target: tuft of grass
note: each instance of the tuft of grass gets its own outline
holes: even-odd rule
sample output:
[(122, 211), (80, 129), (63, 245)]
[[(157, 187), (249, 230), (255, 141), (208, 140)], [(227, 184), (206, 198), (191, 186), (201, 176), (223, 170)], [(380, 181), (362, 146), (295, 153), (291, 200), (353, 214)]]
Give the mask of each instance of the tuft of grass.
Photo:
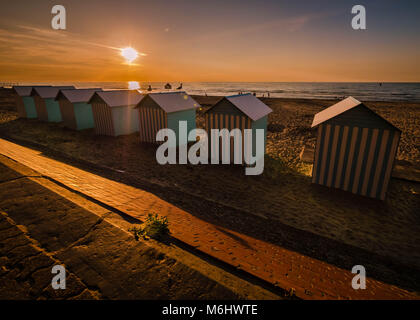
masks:
[(157, 240), (163, 240), (170, 235), (169, 224), (168, 219), (165, 215), (161, 217), (156, 214), (149, 213), (147, 218), (144, 224), (140, 228), (134, 227), (128, 230), (133, 232), (135, 239), (137, 240), (141, 237), (146, 240), (150, 238)]

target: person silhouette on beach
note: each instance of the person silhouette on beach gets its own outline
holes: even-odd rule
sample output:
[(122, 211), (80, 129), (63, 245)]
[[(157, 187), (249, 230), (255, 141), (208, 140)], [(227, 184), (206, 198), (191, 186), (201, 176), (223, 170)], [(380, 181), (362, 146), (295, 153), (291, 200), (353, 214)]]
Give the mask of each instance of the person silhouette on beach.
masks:
[(151, 85), (149, 85), (147, 91), (152, 91), (152, 89)]
[(167, 89), (172, 89), (172, 87), (170, 83), (167, 83), (164, 88)]
[(181, 82), (180, 85), (177, 89), (178, 90), (182, 89), (183, 85)]

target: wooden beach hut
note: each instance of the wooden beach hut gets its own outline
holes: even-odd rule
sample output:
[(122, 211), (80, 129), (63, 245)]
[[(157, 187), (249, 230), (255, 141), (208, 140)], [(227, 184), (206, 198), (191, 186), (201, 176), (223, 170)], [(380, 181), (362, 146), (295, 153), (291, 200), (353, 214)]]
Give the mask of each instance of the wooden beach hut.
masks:
[(348, 97), (340, 102), (316, 114), (313, 120), (312, 127), (317, 129), (317, 138), (312, 176), (312, 182), (314, 183), (349, 191), (356, 194), (384, 200), (391, 175), (395, 157), (397, 152), (401, 131), (370, 109), (364, 104), (352, 97)]
[[(267, 128), (268, 118), (268, 114), (273, 111), (259, 99), (251, 94), (239, 94), (241, 95), (236, 95), (224, 97), (208, 110), (205, 114), (205, 123), (206, 129), (210, 142), (210, 146), (214, 143), (211, 139), (211, 129), (221, 129), (225, 128), (230, 131), (234, 129), (240, 129), (242, 132), (242, 161), (244, 161), (244, 155), (245, 151), (244, 144), (244, 129), (252, 129), (252, 149), (255, 157), (256, 143), (256, 129), (264, 129), (264, 152), (265, 154)], [(230, 159), (232, 163), (234, 160), (234, 150), (233, 139), (231, 139), (230, 154)], [(221, 158), (222, 146), (220, 144), (219, 154)], [(212, 148), (210, 147), (209, 154), (211, 157), (211, 152)]]
[(50, 86), (12, 86), (15, 97), (16, 109), (20, 118), (28, 118), (32, 119), (37, 118), (37, 112), (35, 104), (34, 99), (31, 94), (33, 88), (52, 87)]
[(57, 94), (55, 99), (58, 101), (63, 120), (64, 125), (68, 128), (75, 130), (80, 130), (94, 128), (94, 121), (93, 116), (92, 107), (89, 101), (95, 92), (103, 90), (100, 88), (90, 88), (88, 89), (72, 89), (60, 90)]
[(62, 122), (62, 117), (59, 105), (55, 98), (60, 89), (74, 89), (74, 86), (52, 86), (50, 87), (34, 87), (31, 92), (31, 96), (33, 97), (37, 114), (38, 119), (42, 121), (55, 122)]
[(185, 92), (183, 91), (178, 92), (172, 92), (152, 93), (148, 94), (139, 102), (137, 106), (139, 113), (139, 123), (140, 141), (145, 142), (156, 143), (156, 135), (159, 130), (165, 128), (171, 129), (176, 133), (177, 139), (176, 145), (179, 146), (179, 121), (187, 121), (187, 133), (196, 128), (196, 110), (200, 105)]
[(138, 110), (134, 108), (144, 96), (136, 90), (113, 90), (111, 91), (106, 91), (96, 92), (89, 101), (92, 105), (93, 114), (95, 125), (95, 133), (101, 135), (117, 136), (130, 134), (139, 131), (139, 123)]

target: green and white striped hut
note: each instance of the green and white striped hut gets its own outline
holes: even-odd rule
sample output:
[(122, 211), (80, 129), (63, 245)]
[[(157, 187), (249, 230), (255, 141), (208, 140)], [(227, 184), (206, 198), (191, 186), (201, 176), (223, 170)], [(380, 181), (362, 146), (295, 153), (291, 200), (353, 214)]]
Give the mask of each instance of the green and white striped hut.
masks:
[(16, 109), (20, 118), (25, 118), (34, 119), (38, 117), (34, 99), (31, 94), (33, 88), (39, 88), (52, 87), (50, 86), (12, 86), (15, 96)]
[[(240, 129), (242, 132), (242, 164), (245, 158), (244, 129), (252, 129), (252, 144), (253, 156), (256, 156), (256, 129), (260, 129), (264, 130), (264, 154), (266, 147), (266, 141), (268, 118), (268, 114), (272, 112), (272, 109), (270, 108), (259, 99), (250, 93), (248, 94), (242, 94), (224, 97), (208, 110), (205, 114), (205, 124), (207, 133), (209, 138), (210, 146), (209, 155), (212, 156), (212, 150), (214, 150), (214, 142), (211, 138), (211, 129), (222, 129), (226, 128), (230, 131), (234, 129)], [(230, 159), (232, 163), (234, 160), (234, 152), (233, 137), (230, 140)], [(222, 154), (223, 150), (220, 144), (219, 154)]]
[(201, 106), (184, 91), (173, 92), (151, 93), (144, 96), (144, 97), (137, 105), (139, 113), (139, 123), (140, 141), (145, 142), (156, 143), (156, 135), (159, 130), (166, 128), (171, 129), (176, 133), (177, 139), (177, 147), (179, 144), (179, 121), (187, 121), (187, 133), (196, 128), (196, 109)]
[(313, 120), (312, 127), (317, 129), (317, 138), (312, 176), (312, 182), (318, 184), (340, 189), (365, 196), (384, 200), (390, 179), (395, 157), (397, 152), (401, 131), (393, 125), (371, 110), (364, 104), (352, 97), (348, 98), (316, 114)]
[(136, 90), (111, 90), (109, 91), (104, 91), (96, 92), (89, 101), (92, 105), (93, 116), (95, 124), (95, 133), (99, 135), (119, 136), (131, 134), (139, 131), (139, 123), (138, 110), (134, 108), (144, 96)]
[(57, 95), (60, 90), (69, 89), (75, 89), (75, 86), (53, 86), (51, 87), (34, 87), (31, 92), (31, 95), (34, 99), (38, 119), (42, 121), (55, 122), (62, 122), (62, 115), (60, 109), (59, 103), (55, 99)]
[(63, 123), (65, 127), (75, 130), (81, 130), (95, 128), (92, 107), (89, 101), (96, 91), (102, 91), (102, 88), (88, 88), (86, 89), (64, 89), (60, 90), (55, 99), (59, 104), (63, 120)]

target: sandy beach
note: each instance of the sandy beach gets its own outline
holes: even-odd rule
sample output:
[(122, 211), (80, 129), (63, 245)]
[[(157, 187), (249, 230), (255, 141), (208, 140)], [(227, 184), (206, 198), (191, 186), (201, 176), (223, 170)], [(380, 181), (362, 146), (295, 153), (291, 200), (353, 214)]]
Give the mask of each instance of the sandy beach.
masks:
[[(311, 166), (302, 162), (298, 157), (304, 145), (314, 145), (314, 132), (310, 127), (314, 114), (336, 102), (323, 100), (263, 98), (264, 102), (274, 110), (269, 116), (267, 150), (264, 173), (260, 176), (244, 176), (242, 166), (177, 165), (159, 166), (155, 159), (155, 147), (147, 144), (139, 144), (137, 134), (115, 138), (94, 135), (92, 130), (77, 132), (65, 128), (59, 124), (42, 123), (35, 120), (19, 119), (14, 111), (10, 111), (4, 104), (0, 113), (0, 136), (38, 149), (48, 156), (65, 161), (130, 185), (141, 187), (209, 222), (279, 245), (347, 269), (356, 264), (368, 265), (372, 277), (418, 291), (420, 287), (420, 235), (418, 210), (420, 187), (417, 183), (392, 178), (386, 202), (382, 202), (311, 184), (310, 178)], [(420, 144), (417, 138), (420, 132), (420, 103), (408, 102), (370, 102), (366, 104), (403, 131), (397, 159), (417, 168), (420, 163)], [(220, 97), (193, 96), (203, 106), (197, 115), (197, 126), (202, 128), (204, 111)]]

